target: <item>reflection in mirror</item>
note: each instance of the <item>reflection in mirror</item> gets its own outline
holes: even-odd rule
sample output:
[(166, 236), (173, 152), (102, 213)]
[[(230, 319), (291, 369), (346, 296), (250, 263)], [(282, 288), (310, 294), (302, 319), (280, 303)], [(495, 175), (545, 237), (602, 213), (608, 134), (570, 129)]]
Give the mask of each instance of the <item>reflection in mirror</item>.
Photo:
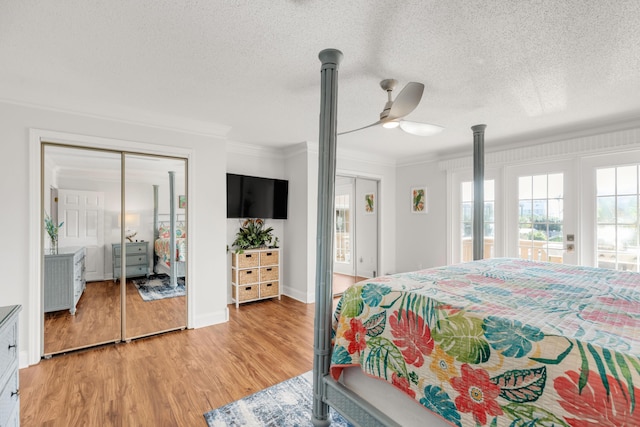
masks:
[(112, 251), (115, 257), (121, 256), (122, 251), (127, 253), (124, 257), (126, 278), (126, 320), (125, 337), (129, 339), (186, 327), (187, 312), (186, 295), (187, 228), (186, 173), (186, 160), (151, 156), (126, 154), (125, 159), (125, 251), (118, 245), (114, 245)]
[(45, 144), (43, 148), (42, 189), (44, 233), (42, 249), (43, 257), (43, 281), (42, 286), (44, 321), (44, 354), (49, 355), (120, 340), (121, 334), (120, 286), (111, 279), (111, 264), (107, 262), (106, 251), (112, 241), (119, 239), (118, 218), (121, 202), (121, 153)]

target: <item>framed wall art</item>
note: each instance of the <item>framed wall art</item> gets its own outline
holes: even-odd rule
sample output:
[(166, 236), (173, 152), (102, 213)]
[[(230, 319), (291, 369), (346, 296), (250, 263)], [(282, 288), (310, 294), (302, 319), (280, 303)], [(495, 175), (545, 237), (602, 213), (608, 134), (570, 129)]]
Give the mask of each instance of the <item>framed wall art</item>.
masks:
[(427, 190), (426, 186), (417, 186), (411, 188), (411, 213), (422, 214), (427, 213)]
[(365, 214), (374, 214), (375, 212), (375, 195), (372, 193), (367, 193), (369, 194), (365, 194), (364, 199), (365, 203), (364, 206), (364, 210)]

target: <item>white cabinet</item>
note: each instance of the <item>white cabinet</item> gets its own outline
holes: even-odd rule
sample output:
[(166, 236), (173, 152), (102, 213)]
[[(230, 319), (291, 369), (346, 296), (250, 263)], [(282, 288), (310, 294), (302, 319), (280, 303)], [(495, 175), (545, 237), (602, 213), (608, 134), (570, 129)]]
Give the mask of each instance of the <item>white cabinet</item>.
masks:
[(19, 386), (18, 363), (18, 314), (21, 310), (21, 306), (12, 306), (0, 307), (0, 426), (18, 426), (20, 422), (20, 401)]
[(58, 254), (54, 255), (45, 255), (44, 282), (44, 312), (49, 312), (68, 309), (73, 316), (76, 311), (76, 306), (86, 286), (85, 275), (85, 250), (83, 246), (79, 248), (60, 248)]
[(280, 262), (279, 249), (258, 249), (254, 250), (246, 250), (242, 253), (232, 253), (232, 299), (235, 303), (237, 308), (240, 303), (268, 298), (280, 297)]
[[(149, 247), (149, 242), (133, 242), (129, 243), (126, 243), (126, 277), (149, 276), (150, 272), (149, 263), (149, 255), (148, 251)], [(121, 271), (122, 263), (121, 250), (122, 252), (121, 244), (112, 244), (113, 276), (114, 281), (121, 277)]]

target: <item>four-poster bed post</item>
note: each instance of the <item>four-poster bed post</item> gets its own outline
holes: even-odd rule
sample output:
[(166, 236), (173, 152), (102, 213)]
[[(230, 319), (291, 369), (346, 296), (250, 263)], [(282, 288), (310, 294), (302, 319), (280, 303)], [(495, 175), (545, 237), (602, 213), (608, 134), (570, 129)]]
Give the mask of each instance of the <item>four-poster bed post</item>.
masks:
[[(169, 177), (169, 228), (170, 232), (169, 237), (169, 252), (171, 257), (169, 268), (170, 286), (175, 288), (178, 284), (177, 279), (179, 272), (177, 266), (176, 220), (177, 221), (175, 193), (175, 171), (168, 171)], [(159, 217), (159, 185), (153, 185), (154, 209), (154, 246), (156, 240), (159, 236), (159, 228), (160, 224)], [(159, 258), (154, 249), (153, 264), (153, 272), (158, 274), (157, 265)]]
[(474, 192), (473, 238), (473, 260), (480, 260), (484, 258), (484, 136), (485, 124), (479, 124), (471, 127), (474, 139), (473, 170)]
[[(155, 245), (155, 240), (157, 239), (159, 232), (158, 233), (159, 227), (158, 213), (159, 205), (158, 206), (159, 198), (159, 185), (153, 185), (154, 209), (154, 214), (153, 218), (154, 224), (154, 237), (152, 245)], [(154, 248), (152, 248), (153, 256), (153, 273), (157, 274), (156, 266), (158, 261), (158, 256)]]
[(329, 374), (331, 343), (330, 323), (326, 320), (331, 318), (332, 310), (332, 281), (333, 265), (332, 261), (333, 245), (333, 229), (336, 156), (338, 67), (343, 55), (339, 50), (325, 49), (318, 54), (322, 63), (321, 72), (321, 92), (319, 142), (319, 165), (317, 223), (316, 281), (314, 346), (314, 376), (313, 388), (314, 394), (312, 420), (313, 426), (329, 426), (328, 413), (328, 405), (323, 401), (324, 393), (323, 378)]
[(400, 426), (396, 422), (358, 395), (330, 377), (329, 372), (331, 356), (331, 323), (333, 307), (332, 279), (333, 275), (333, 237), (334, 223), (337, 122), (337, 102), (338, 68), (343, 56), (339, 50), (327, 49), (320, 52), (319, 57), (322, 63), (321, 72), (321, 99), (320, 110), (317, 235), (314, 346), (312, 424), (317, 427), (330, 426), (329, 405), (337, 410), (349, 421), (357, 425), (372, 427), (379, 426)]
[(170, 205), (170, 241), (171, 260), (170, 267), (170, 286), (174, 288), (177, 287), (177, 274), (176, 259), (177, 255), (176, 250), (176, 232), (175, 191), (175, 171), (168, 171), (169, 175)]

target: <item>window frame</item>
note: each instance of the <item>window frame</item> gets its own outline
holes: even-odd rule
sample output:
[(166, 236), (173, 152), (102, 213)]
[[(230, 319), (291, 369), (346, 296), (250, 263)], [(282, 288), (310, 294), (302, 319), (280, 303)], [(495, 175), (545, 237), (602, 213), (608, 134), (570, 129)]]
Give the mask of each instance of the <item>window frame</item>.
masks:
[[(461, 186), (463, 182), (469, 181), (473, 182), (473, 170), (454, 171), (451, 175), (450, 202), (449, 212), (453, 213), (449, 216), (449, 232), (450, 230), (449, 242), (451, 242), (448, 254), (448, 264), (456, 264), (462, 262), (462, 239), (460, 225), (462, 222), (462, 191)], [(490, 180), (494, 180), (494, 257), (498, 257), (503, 256), (504, 247), (503, 230), (499, 225), (503, 220), (502, 174), (500, 168), (485, 168), (485, 181)]]

